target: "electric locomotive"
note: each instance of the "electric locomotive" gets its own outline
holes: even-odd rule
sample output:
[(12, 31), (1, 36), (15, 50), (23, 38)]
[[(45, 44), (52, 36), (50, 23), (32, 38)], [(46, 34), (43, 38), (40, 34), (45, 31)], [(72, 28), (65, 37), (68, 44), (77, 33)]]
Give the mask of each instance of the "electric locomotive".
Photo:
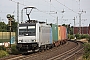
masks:
[[(29, 21), (28, 19), (25, 23), (21, 23), (17, 26), (19, 26), (18, 31), (18, 35), (17, 48), (21, 53), (24, 53), (36, 51), (40, 51), (44, 49), (48, 49), (52, 47), (53, 47), (52, 40), (52, 29), (50, 25), (48, 25), (44, 22), (40, 22), (36, 20), (30, 20), (30, 17), (29, 16), (33, 8), (34, 10), (34, 7), (26, 7), (23, 9), (26, 9), (26, 16), (27, 14)], [(27, 13), (27, 9), (30, 8), (31, 8), (31, 10), (29, 14)]]
[(52, 40), (52, 31), (51, 26), (46, 24), (47, 23), (37, 22), (34, 20), (31, 20), (35, 22), (29, 22), (31, 23), (26, 22), (28, 23), (23, 23), (19, 24), (19, 28), (18, 33), (19, 33), (18, 38), (17, 48), (20, 52), (25, 53), (30, 52), (37, 51), (45, 49), (49, 49), (49, 48), (53, 47)]

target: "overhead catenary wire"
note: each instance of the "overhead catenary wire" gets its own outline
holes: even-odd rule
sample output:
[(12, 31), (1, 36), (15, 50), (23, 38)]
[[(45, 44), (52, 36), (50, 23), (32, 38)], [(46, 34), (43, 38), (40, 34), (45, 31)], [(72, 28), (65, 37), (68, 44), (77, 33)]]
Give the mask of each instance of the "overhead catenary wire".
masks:
[[(50, 0), (50, 5), (52, 5), (54, 9), (55, 8), (55, 10), (60, 11), (58, 9), (57, 10), (55, 6), (53, 6), (53, 4), (51, 3), (51, 0)], [(49, 2), (46, 1), (46, 0), (44, 0), (45, 2), (49, 3)], [(51, 7), (51, 6), (50, 6)]]
[[(71, 11), (77, 14), (79, 13), (76, 12), (75, 11), (64, 4), (57, 0), (54, 0), (57, 2)], [(53, 15), (46, 11), (41, 11), (41, 10), (37, 8), (38, 11), (49, 15), (50, 16), (56, 19), (56, 16)], [(55, 7), (55, 9), (58, 13), (60, 11), (57, 9), (56, 8), (57, 7), (53, 6), (52, 2), (51, 4), (52, 0), (50, 0), (50, 6), (51, 5), (54, 9)], [(25, 3), (20, 3), (19, 1), (19, 4), (25, 6), (29, 6), (24, 4)], [(13, 0), (9, 0), (16, 3), (17, 3), (17, 2)], [(49, 3), (49, 2), (48, 2), (45, 0), (44, 1), (48, 3)], [(54, 10), (53, 12), (55, 12)]]
[(79, 3), (75, 0), (75, 3), (76, 1), (79, 6)]
[[(40, 10), (37, 8), (36, 8), (38, 11), (49, 15), (52, 17), (56, 18), (56, 17), (50, 14)], [(19, 4), (25, 6), (29, 6), (22, 3), (19, 2)], [(17, 3), (17, 2), (13, 0), (9, 0), (15, 3)]]
[(77, 14), (79, 14), (73, 10), (60, 2), (58, 0), (54, 0), (56, 1), (63, 6), (67, 8), (73, 12)]
[[(62, 5), (70, 10), (75, 13), (78, 13), (68, 7), (57, 0), (54, 1), (56, 1)], [(38, 9), (37, 8), (38, 11), (48, 14), (53, 17), (55, 17), (50, 14), (45, 12)], [(28, 6), (24, 4), (19, 2), (20, 5), (26, 6)], [(11, 1), (17, 3), (16, 1), (10, 0)], [(51, 5), (58, 11), (52, 4)], [(45, 2), (49, 3), (46, 1), (45, 1)], [(51, 0), (50, 1), (51, 3)]]
[[(57, 18), (49, 13), (46, 13), (51, 11), (42, 11), (39, 9), (37, 9), (38, 11), (49, 15), (52, 17)], [(44, 1), (48, 3), (48, 2), (44, 0)], [(55, 8), (52, 4), (51, 5)], [(51, 1), (52, 0), (50, 0), (50, 1)]]
[[(23, 4), (19, 2), (20, 5), (26, 6), (28, 5)], [(17, 2), (13, 0), (9, 0), (15, 3), (17, 3)]]
[[(67, 8), (71, 11), (77, 14), (77, 12), (76, 12), (70, 8), (58, 1), (60, 4)], [(53, 5), (51, 2), (51, 0), (50, 1), (50, 11), (51, 13), (51, 5), (54, 9), (55, 8), (55, 10), (59, 11), (58, 12), (60, 11), (56, 9)], [(48, 2), (44, 0), (45, 2), (49, 3), (49, 2)], [(56, 1), (57, 1), (58, 0), (56, 0)], [(64, 10), (63, 9), (63, 11), (64, 11)], [(66, 19), (65, 18), (65, 20), (66, 20)], [(71, 20), (72, 20), (72, 19), (71, 18)]]
[(56, 17), (50, 14), (43, 11), (40, 11), (38, 8), (37, 10), (39, 11), (49, 15), (52, 17), (56, 18)]
[[(70, 10), (69, 10), (77, 14), (77, 12), (75, 12), (75, 11), (68, 7), (67, 6), (56, 0), (58, 2), (62, 5)], [(52, 5), (54, 9), (55, 8), (58, 11), (53, 5), (53, 4), (51, 4), (51, 0), (50, 0), (50, 5)], [(64, 20), (70, 20), (70, 19), (64, 19)], [(47, 1), (44, 1), (48, 3)], [(51, 6), (50, 7), (51, 7)], [(64, 10), (63, 10), (64, 11)], [(71, 20), (72, 20), (72, 19)]]

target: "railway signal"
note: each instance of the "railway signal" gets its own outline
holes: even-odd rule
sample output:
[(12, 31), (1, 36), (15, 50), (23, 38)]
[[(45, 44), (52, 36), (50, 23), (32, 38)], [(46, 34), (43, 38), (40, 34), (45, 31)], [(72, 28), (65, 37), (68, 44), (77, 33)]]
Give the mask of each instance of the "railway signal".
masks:
[(11, 23), (14, 19), (14, 15), (8, 14), (7, 13), (7, 18), (9, 21), (10, 33), (10, 49), (11, 47)]

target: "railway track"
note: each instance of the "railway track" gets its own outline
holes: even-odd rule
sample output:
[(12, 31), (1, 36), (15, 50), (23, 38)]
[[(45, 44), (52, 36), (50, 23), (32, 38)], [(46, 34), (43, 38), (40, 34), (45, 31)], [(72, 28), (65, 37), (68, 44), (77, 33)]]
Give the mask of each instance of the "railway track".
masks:
[[(81, 45), (81, 43), (77, 42), (77, 46), (63, 53), (51, 58), (47, 59), (48, 60), (70, 60), (70, 58), (71, 58), (75, 55), (84, 49), (83, 48)], [(76, 59), (76, 58), (75, 57), (75, 59)], [(71, 60), (72, 60), (73, 59), (71, 59)]]
[[(69, 59), (71, 57), (71, 54), (72, 56), (74, 55), (73, 53), (74, 53), (75, 51), (72, 50), (77, 50), (78, 51), (78, 49), (80, 47), (80, 44), (79, 43), (70, 42), (69, 40), (67, 43), (58, 47), (55, 47), (49, 50), (46, 50), (41, 52), (37, 52), (37, 53), (29, 54), (29, 55), (16, 55), (16, 56), (12, 56), (12, 57), (4, 58), (4, 59), (2, 59), (2, 60), (66, 60)], [(72, 52), (71, 51), (72, 51)], [(72, 54), (73, 54), (73, 55)], [(1, 60), (1, 59), (0, 59)]]
[[(51, 52), (55, 53), (52, 51), (56, 50), (57, 51), (59, 49), (56, 47), (55, 47), (52, 49), (40, 52), (30, 55), (27, 56), (27, 57), (20, 59), (20, 60), (24, 59), (22, 60), (27, 60), (25, 59), (30, 60), (37, 60), (35, 59), (40, 60), (46, 59), (44, 60), (46, 60), (48, 56), (52, 55), (51, 54), (49, 55), (45, 55), (45, 56), (43, 55)], [(67, 42), (66, 44), (60, 47), (59, 48), (62, 48), (68, 45), (70, 42)], [(34, 57), (36, 58), (33, 58)]]
[[(47, 50), (48, 51), (43, 52), (45, 51), (35, 53), (28, 55), (20, 55), (22, 54), (18, 55), (11, 55), (7, 57), (3, 58), (0, 59), (1, 60), (15, 60), (16, 58), (16, 60), (21, 58), (22, 59), (27, 59), (25, 58), (36, 56), (41, 54), (41, 55), (45, 53), (46, 53), (50, 52)], [(69, 42), (68, 42), (62, 46), (60, 47), (62, 48), (69, 44)], [(55, 47), (52, 49), (54, 50), (50, 49), (50, 51), (51, 51), (55, 50), (57, 48)]]

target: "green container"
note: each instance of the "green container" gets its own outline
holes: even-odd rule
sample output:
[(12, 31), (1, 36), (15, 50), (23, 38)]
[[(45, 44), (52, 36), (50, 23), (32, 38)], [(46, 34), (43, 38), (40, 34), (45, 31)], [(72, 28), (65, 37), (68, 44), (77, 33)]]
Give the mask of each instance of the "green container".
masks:
[(58, 40), (58, 26), (54, 24), (51, 24), (52, 28), (52, 36), (53, 42), (59, 41)]

